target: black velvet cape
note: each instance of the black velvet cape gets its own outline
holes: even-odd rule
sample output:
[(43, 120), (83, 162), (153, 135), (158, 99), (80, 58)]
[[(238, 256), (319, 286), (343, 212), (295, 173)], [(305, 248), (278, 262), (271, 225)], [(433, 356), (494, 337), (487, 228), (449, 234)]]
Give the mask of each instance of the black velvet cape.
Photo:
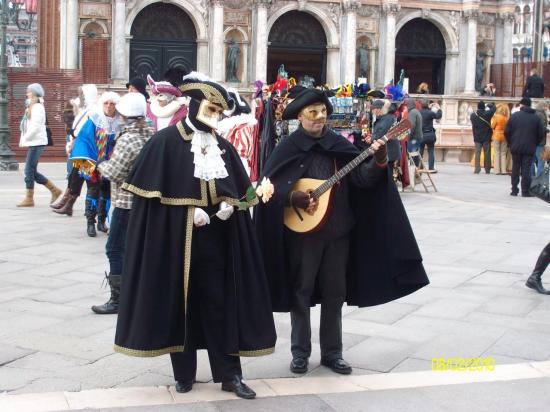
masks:
[[(189, 278), (194, 274), (190, 270), (194, 207), (204, 207), (210, 202), (216, 204), (222, 201), (235, 205), (243, 198), (251, 184), (233, 145), (218, 136), (223, 159), (229, 174), (228, 178), (206, 181), (195, 178), (191, 143), (180, 122), (159, 132), (147, 142), (137, 159), (134, 167), (123, 187), (135, 194), (128, 226), (121, 295), (115, 341), (115, 351), (134, 356), (146, 357), (184, 351), (190, 329), (187, 314)], [(274, 352), (276, 337), (268, 287), (258, 243), (248, 210), (235, 210), (229, 221), (227, 268), (225, 284), (224, 321), (226, 354), (244, 356), (260, 356)], [(247, 203), (255, 205), (257, 198)]]
[[(356, 223), (350, 235), (350, 252), (347, 270), (347, 304), (362, 307), (382, 304), (403, 297), (429, 284), (417, 243), (398, 192), (389, 171), (372, 188), (363, 189), (350, 185), (350, 200)], [(343, 137), (329, 130), (321, 139), (314, 139), (306, 135), (302, 129), (298, 129), (278, 145), (269, 159), (262, 174), (270, 179), (276, 189), (273, 197), (267, 204), (260, 203), (254, 210), (255, 224), (262, 251), (270, 287), (273, 310), (277, 312), (288, 312), (291, 308), (292, 275), (289, 271), (289, 263), (285, 249), (283, 217), (284, 207), (290, 191), (297, 180), (301, 178), (309, 166), (311, 160), (310, 151), (317, 150), (336, 159), (340, 168), (359, 154), (359, 150)], [(318, 293), (312, 298), (312, 305), (320, 303)]]

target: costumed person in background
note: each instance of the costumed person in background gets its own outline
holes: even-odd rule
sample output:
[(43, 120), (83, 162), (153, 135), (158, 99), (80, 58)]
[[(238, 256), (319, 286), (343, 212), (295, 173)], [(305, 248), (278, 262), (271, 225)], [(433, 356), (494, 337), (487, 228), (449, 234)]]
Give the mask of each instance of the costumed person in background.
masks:
[(132, 356), (157, 356), (170, 353), (178, 393), (191, 391), (195, 381), (198, 349), (207, 348), (214, 382), (222, 382), (222, 390), (233, 392), (239, 397), (252, 399), (256, 393), (243, 382), (239, 356), (259, 356), (273, 353), (276, 338), (268, 288), (260, 252), (248, 209), (258, 201), (238, 154), (231, 144), (214, 133), (223, 110), (232, 110), (234, 104), (223, 87), (198, 73), (193, 72), (185, 77), (180, 89), (184, 96), (190, 97), (189, 113), (185, 120), (159, 131), (144, 147), (123, 188), (135, 194), (127, 232), (124, 270), (114, 350)]
[(79, 174), (79, 170), (73, 166), (72, 160), (70, 158), (72, 149), (74, 145), (76, 137), (88, 119), (89, 115), (97, 110), (96, 104), (97, 104), (98, 91), (94, 84), (85, 84), (78, 87), (78, 97), (70, 102), (75, 106), (74, 113), (74, 119), (71, 127), (69, 131), (68, 141), (65, 148), (71, 169), (68, 179), (67, 188), (61, 199), (57, 202), (51, 205), (54, 213), (72, 216), (74, 204), (79, 196), (85, 179)]
[(165, 72), (163, 76), (163, 80), (170, 82), (173, 86), (178, 87), (182, 84), (183, 80), (183, 77), (189, 73), (187, 70), (181, 67), (171, 67)]
[(386, 147), (383, 140), (373, 141), (374, 157), (369, 157), (333, 187), (332, 201), (321, 227), (309, 233), (298, 233), (285, 227), (284, 212), (314, 215), (319, 203), (308, 193), (292, 189), (299, 179), (306, 178), (325, 180), (360, 154), (357, 148), (346, 139), (326, 127), (326, 120), (333, 108), (323, 90), (309, 89), (299, 94), (285, 109), (283, 119), (300, 119), (301, 127), (277, 146), (268, 160), (261, 175), (273, 182), (276, 191), (270, 203), (262, 203), (254, 209), (255, 222), (270, 286), (274, 312), (291, 312), (291, 345), (292, 359), (289, 369), (295, 373), (307, 373), (311, 347), (310, 306), (321, 303), (320, 341), (321, 351), (321, 364), (340, 374), (350, 374), (353, 368), (342, 358), (342, 305), (370, 306), (385, 303), (411, 293), (428, 284), (418, 247), (395, 185), (389, 173)]
[(46, 128), (47, 118), (43, 102), (44, 94), (44, 90), (42, 86), (36, 82), (27, 86), (26, 95), (26, 108), (21, 123), (20, 132), (21, 130), (19, 146), (27, 148), (27, 154), (25, 164), (24, 178), (26, 189), (26, 193), (24, 199), (16, 205), (19, 207), (34, 207), (34, 188), (35, 182), (43, 185), (50, 191), (51, 195), (50, 204), (54, 203), (61, 194), (61, 190), (53, 184), (53, 182), (37, 171), (39, 159), (48, 142), (48, 138)]
[[(372, 111), (375, 118), (372, 131), (372, 139), (375, 141), (385, 136), (386, 134), (395, 123), (396, 119), (394, 115), (395, 110), (390, 113), (390, 108), (392, 104), (389, 100), (385, 99), (382, 100), (378, 99), (371, 104)], [(400, 143), (396, 140), (392, 140), (387, 143), (388, 161), (388, 165), (391, 172), (393, 173), (395, 162), (399, 160), (400, 156)]]
[(133, 194), (122, 189), (121, 185), (128, 176), (136, 159), (144, 145), (154, 133), (153, 129), (146, 124), (145, 120), (147, 104), (143, 95), (136, 93), (128, 93), (122, 97), (116, 107), (117, 112), (122, 116), (122, 129), (116, 140), (115, 147), (111, 156), (108, 160), (98, 163), (97, 168), (101, 176), (110, 180), (113, 209), (106, 247), (106, 253), (109, 261), (110, 271), (107, 277), (111, 293), (110, 298), (105, 304), (92, 306), (92, 311), (98, 314), (114, 314), (118, 312), (121, 278), (123, 271), (123, 264), (127, 229), (130, 211), (132, 207)]
[(155, 132), (169, 126), (173, 126), (187, 115), (187, 108), (185, 104), (185, 100), (182, 96), (181, 91), (170, 83), (166, 81), (155, 82), (151, 76), (147, 76), (147, 80), (152, 94), (147, 110), (147, 116), (152, 122)]
[(149, 101), (150, 97), (146, 89), (147, 84), (145, 80), (140, 77), (133, 77), (126, 83), (126, 87), (128, 91), (129, 92), (140, 93), (145, 97), (146, 101)]
[(232, 88), (227, 88), (228, 93), (235, 103), (233, 111), (224, 112), (228, 117), (219, 122), (217, 132), (234, 146), (238, 154), (249, 177), (251, 176), (252, 160), (252, 156), (254, 152), (254, 128), (257, 123), (255, 116), (251, 114), (251, 109), (245, 100), (241, 97), (236, 89)]
[(80, 175), (89, 182), (85, 205), (85, 215), (87, 219), (87, 235), (94, 238), (97, 234), (95, 227), (97, 215), (97, 230), (107, 233), (108, 229), (105, 223), (107, 218), (110, 204), (110, 184), (107, 179), (102, 178), (96, 167), (97, 163), (108, 159), (113, 148), (115, 136), (119, 132), (121, 119), (116, 110), (116, 105), (120, 99), (119, 95), (114, 92), (104, 92), (100, 99), (101, 109), (88, 115), (88, 118), (80, 130), (71, 152), (70, 159)]

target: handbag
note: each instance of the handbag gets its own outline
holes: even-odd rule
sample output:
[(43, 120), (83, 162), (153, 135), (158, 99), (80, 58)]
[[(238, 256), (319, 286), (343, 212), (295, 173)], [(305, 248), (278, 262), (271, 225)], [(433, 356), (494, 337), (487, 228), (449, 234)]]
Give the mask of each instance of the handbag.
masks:
[(45, 120), (47, 139), (47, 146), (52, 146), (54, 145), (52, 136), (52, 132), (48, 125), (47, 114), (46, 117), (46, 122)]
[(532, 195), (540, 199), (550, 203), (550, 193), (549, 189), (550, 183), (550, 168), (548, 163), (541, 174), (533, 179), (532, 179), (529, 191)]

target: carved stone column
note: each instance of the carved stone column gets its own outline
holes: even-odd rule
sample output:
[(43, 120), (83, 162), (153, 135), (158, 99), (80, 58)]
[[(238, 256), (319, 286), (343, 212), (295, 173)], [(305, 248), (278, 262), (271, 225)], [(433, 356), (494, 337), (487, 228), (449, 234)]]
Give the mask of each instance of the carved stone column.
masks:
[(463, 17), (468, 22), (466, 57), (466, 63), (464, 77), (465, 75), (465, 81), (464, 94), (475, 94), (475, 85), (476, 63), (477, 37), (477, 21), (479, 14), (477, 10), (465, 10)]
[(342, 79), (343, 83), (353, 83), (355, 80), (356, 56), (356, 46), (357, 14), (357, 10), (359, 6), (359, 1), (355, 0), (343, 0), (342, 7), (344, 13), (343, 20), (344, 29), (342, 33), (341, 45), (342, 53), (342, 62), (343, 66), (341, 72), (343, 77)]
[(253, 64), (252, 81), (259, 80), (266, 82), (267, 78), (267, 50), (268, 52), (267, 6), (271, 4), (271, 0), (254, 0), (255, 10), (255, 17), (253, 31), (253, 47), (252, 45), (254, 59)]
[(224, 0), (210, 0), (211, 8), (211, 18), (209, 26), (211, 27), (210, 56), (210, 75), (213, 80), (218, 81), (223, 81), (223, 53), (224, 43), (223, 39), (224, 21)]
[(66, 23), (65, 27), (66, 43), (66, 48), (65, 67), (68, 69), (77, 69), (79, 64), (79, 11), (78, 0), (66, 0)]
[(502, 63), (506, 64), (513, 63), (513, 29), (515, 21), (515, 17), (513, 13), (502, 13), (501, 16), (504, 22), (503, 33), (502, 61)]
[(119, 82), (123, 82), (128, 78), (127, 61), (127, 56), (128, 52), (124, 30), (126, 18), (126, 0), (115, 0), (114, 11), (115, 15), (112, 21), (113, 27), (112, 33), (113, 33), (112, 51), (111, 55), (112, 77), (113, 80)]
[(380, 74), (384, 86), (394, 79), (395, 63), (396, 16), (400, 9), (400, 5), (392, 2), (393, 3), (387, 3), (382, 5), (382, 13), (384, 17), (383, 21), (384, 27), (384, 35), (385, 41), (380, 48), (384, 48), (383, 57), (384, 60), (382, 70)]

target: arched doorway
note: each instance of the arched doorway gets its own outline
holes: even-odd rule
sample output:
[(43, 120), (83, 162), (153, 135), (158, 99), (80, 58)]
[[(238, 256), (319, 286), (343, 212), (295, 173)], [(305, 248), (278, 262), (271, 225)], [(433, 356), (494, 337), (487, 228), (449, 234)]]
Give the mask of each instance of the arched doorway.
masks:
[(439, 29), (432, 23), (425, 19), (417, 18), (405, 24), (398, 33), (396, 39), (396, 52), (395, 77), (398, 78), (402, 69), (405, 69), (405, 77), (409, 77), (409, 92), (415, 93), (418, 83), (427, 82), (430, 88), (430, 92), (436, 94), (443, 94), (445, 82), (445, 70), (446, 50), (445, 41)]
[(181, 67), (187, 71), (196, 70), (197, 51), (196, 34), (194, 23), (185, 11), (174, 5), (163, 3), (155, 3), (142, 9), (132, 23), (131, 31), (132, 39), (130, 43), (130, 77), (138, 76), (145, 78), (148, 73), (156, 80), (161, 79), (166, 70), (173, 67)]
[(268, 83), (273, 83), (276, 79), (278, 67), (283, 63), (288, 74), (297, 80), (306, 75), (313, 77), (316, 84), (324, 84), (326, 80), (327, 40), (324, 29), (317, 19), (308, 13), (299, 11), (289, 11), (276, 20), (269, 33), (268, 42), (267, 79)]

